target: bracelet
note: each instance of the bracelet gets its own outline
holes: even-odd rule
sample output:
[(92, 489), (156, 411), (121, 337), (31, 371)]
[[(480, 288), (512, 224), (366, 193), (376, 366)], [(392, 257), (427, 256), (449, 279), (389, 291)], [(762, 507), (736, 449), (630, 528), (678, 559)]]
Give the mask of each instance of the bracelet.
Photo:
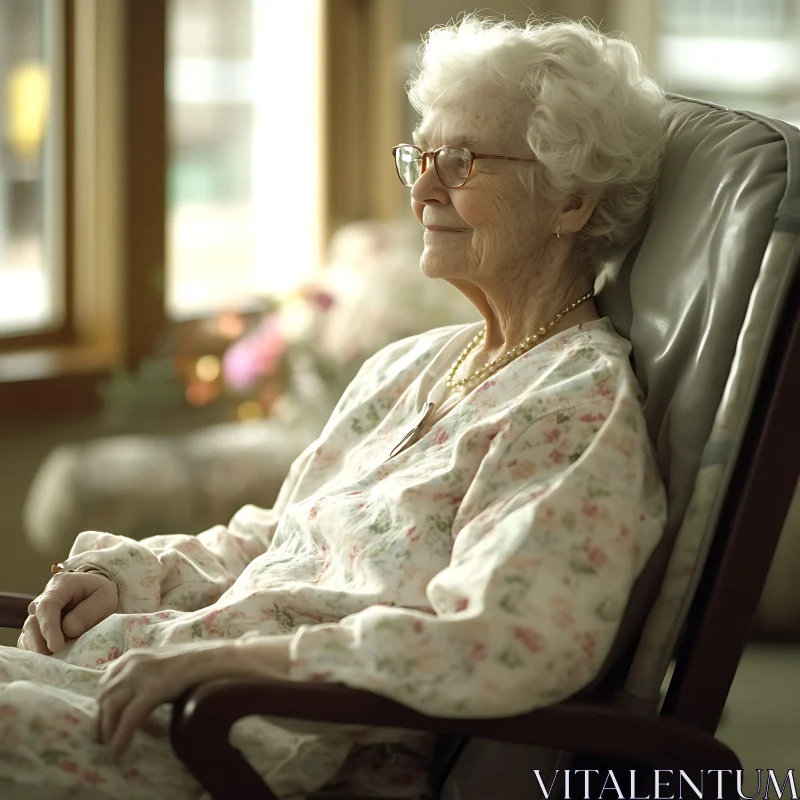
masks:
[(111, 573), (104, 569), (90, 564), (86, 564), (74, 569), (67, 568), (64, 564), (60, 562), (51, 566), (51, 574), (55, 575), (59, 573), (74, 573), (81, 572), (85, 573), (96, 572), (103, 575), (116, 584), (117, 582), (115, 578)]

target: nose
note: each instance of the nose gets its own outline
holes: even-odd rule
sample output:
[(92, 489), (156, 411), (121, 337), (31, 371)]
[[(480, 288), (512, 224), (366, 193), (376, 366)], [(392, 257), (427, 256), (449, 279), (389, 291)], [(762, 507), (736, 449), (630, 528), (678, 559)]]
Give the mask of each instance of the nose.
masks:
[(423, 156), (422, 169), (420, 176), (411, 188), (412, 203), (429, 204), (449, 204), (449, 196), (448, 189), (442, 183), (435, 168), (432, 154)]

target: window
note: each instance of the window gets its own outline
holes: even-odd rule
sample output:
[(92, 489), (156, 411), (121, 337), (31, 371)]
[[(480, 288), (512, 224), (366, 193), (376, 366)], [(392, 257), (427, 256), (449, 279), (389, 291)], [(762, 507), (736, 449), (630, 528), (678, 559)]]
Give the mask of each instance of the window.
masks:
[(59, 67), (62, 58), (63, 34), (62, 4), (43, 0), (0, 0), (0, 336), (27, 334), (57, 327), (64, 321), (63, 284), (62, 208), (63, 130), (61, 110), (62, 96), (57, 78), (64, 72)]
[(670, 91), (708, 99), (726, 106), (743, 108), (800, 125), (800, 0), (662, 0), (660, 33), (658, 47), (660, 72)]
[(167, 94), (169, 123), (167, 312), (175, 320), (208, 315), (227, 305), (241, 307), (259, 295), (290, 291), (318, 267), (320, 261), (322, 184), (321, 151), (321, 0), (295, 0), (289, 13), (285, 3), (261, 0), (170, 0), (168, 14)]

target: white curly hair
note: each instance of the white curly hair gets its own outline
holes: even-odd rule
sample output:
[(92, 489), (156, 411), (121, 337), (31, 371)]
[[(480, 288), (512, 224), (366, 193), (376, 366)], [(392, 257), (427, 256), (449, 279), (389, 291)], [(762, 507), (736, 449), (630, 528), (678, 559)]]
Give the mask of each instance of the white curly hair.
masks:
[(423, 118), (438, 97), (458, 82), (479, 85), (487, 80), (508, 94), (509, 103), (530, 102), (526, 139), (538, 163), (532, 168), (520, 168), (520, 177), (530, 193), (538, 192), (552, 202), (563, 202), (580, 195), (600, 196), (587, 225), (576, 235), (573, 260), (582, 275), (608, 273), (637, 239), (648, 207), (654, 195), (663, 157), (665, 131), (662, 115), (665, 99), (663, 89), (646, 71), (636, 48), (623, 38), (603, 34), (588, 21), (546, 21), (533, 17), (523, 24), (466, 14), (458, 20), (429, 30), (419, 48), (417, 69), (406, 86), (411, 104)]

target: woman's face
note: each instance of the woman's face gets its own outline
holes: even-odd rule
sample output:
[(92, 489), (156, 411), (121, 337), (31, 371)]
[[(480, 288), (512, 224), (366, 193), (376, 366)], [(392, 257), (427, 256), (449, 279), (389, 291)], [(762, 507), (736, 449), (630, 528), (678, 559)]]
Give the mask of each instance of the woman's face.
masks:
[[(421, 268), (426, 277), (460, 281), (467, 280), (482, 285), (513, 283), (524, 275), (530, 276), (532, 265), (540, 264), (554, 232), (555, 209), (548, 204), (530, 197), (519, 178), (519, 169), (534, 169), (534, 164), (488, 159), (476, 159), (470, 178), (462, 188), (448, 188), (439, 180), (432, 162), (410, 190), (413, 213), (425, 228)], [(458, 88), (445, 93), (431, 108), (415, 134), (415, 143), (427, 152), (445, 145), (466, 146), (473, 152), (527, 158), (533, 157), (524, 137), (528, 104), (511, 105), (496, 90), (488, 89), (466, 92)]]

